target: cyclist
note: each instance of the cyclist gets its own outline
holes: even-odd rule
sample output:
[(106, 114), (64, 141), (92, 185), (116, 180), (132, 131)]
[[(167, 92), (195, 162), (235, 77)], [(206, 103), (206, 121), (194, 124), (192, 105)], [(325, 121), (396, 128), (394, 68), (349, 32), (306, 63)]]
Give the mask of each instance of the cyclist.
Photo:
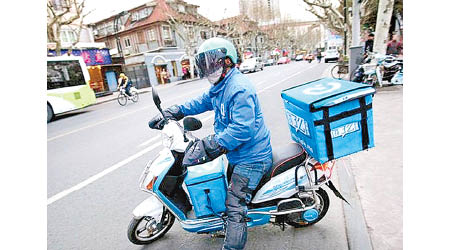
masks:
[(129, 81), (128, 77), (123, 73), (122, 73), (119, 75), (118, 84), (117, 90), (120, 90), (121, 87), (124, 87), (125, 89), (125, 94), (130, 97), (131, 97), (131, 93), (129, 92), (131, 87), (131, 81)]

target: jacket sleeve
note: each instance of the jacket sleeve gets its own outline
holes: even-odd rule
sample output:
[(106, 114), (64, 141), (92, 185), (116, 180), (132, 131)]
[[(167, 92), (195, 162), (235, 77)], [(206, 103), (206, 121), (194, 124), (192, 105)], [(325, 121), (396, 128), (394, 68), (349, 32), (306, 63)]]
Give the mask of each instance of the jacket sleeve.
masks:
[(209, 96), (208, 92), (206, 92), (201, 95), (193, 99), (192, 99), (181, 105), (179, 105), (181, 112), (186, 116), (199, 114), (204, 112), (207, 111), (213, 110), (211, 99)]
[(241, 90), (233, 96), (232, 101), (230, 107), (230, 122), (227, 126), (225, 130), (217, 135), (218, 143), (229, 151), (231, 151), (235, 149), (242, 144), (246, 142), (251, 140), (256, 132), (256, 128), (255, 123), (256, 119), (255, 108), (255, 96), (249, 94), (249, 92), (245, 90)]

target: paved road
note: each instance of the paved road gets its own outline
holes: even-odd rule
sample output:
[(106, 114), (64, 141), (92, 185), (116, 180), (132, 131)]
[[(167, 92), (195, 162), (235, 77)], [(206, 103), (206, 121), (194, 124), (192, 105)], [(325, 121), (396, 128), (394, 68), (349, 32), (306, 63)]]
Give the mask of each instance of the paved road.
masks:
[[(198, 235), (185, 232), (177, 222), (171, 230), (163, 238), (149, 246), (136, 246), (127, 241), (126, 232), (133, 208), (148, 196), (138, 189), (138, 179), (146, 163), (155, 157), (161, 148), (158, 131), (151, 131), (147, 125), (148, 119), (157, 114), (157, 110), (152, 101), (151, 93), (141, 94), (139, 103), (131, 103), (124, 107), (112, 102), (97, 105), (58, 118), (48, 125), (48, 173), (47, 180), (48, 249), (220, 249), (223, 239), (214, 239), (207, 235)], [(265, 67), (263, 71), (247, 74), (256, 87), (266, 122), (271, 131), (272, 145), (276, 146), (291, 141), (282, 109), (280, 90), (326, 76), (332, 64), (295, 62), (285, 65)], [(249, 229), (247, 249), (348, 249), (342, 204), (330, 191), (331, 205), (327, 216), (315, 226), (305, 229), (295, 229), (288, 227), (284, 232), (272, 225)], [(203, 79), (179, 85), (162, 86), (159, 91), (163, 107), (183, 102), (202, 93), (209, 88), (209, 83)], [(213, 133), (212, 120), (212, 111), (198, 116), (203, 122), (203, 129), (194, 132), (199, 138)]]

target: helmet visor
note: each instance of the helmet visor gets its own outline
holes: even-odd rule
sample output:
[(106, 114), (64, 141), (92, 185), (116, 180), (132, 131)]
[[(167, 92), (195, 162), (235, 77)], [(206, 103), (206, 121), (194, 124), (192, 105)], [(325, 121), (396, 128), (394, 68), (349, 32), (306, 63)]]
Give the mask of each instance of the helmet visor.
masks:
[(207, 51), (200, 53), (195, 56), (195, 62), (199, 70), (200, 77), (208, 77), (214, 75), (218, 72), (222, 73), (223, 68), (224, 64), (224, 60), (226, 55), (226, 49), (224, 48), (219, 48), (221, 49), (216, 49)]

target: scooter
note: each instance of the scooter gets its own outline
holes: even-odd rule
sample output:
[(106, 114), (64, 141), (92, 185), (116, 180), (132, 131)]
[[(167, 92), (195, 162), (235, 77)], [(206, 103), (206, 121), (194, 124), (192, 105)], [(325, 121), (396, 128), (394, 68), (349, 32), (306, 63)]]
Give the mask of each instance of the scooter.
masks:
[[(224, 155), (204, 164), (186, 167), (181, 164), (185, 150), (190, 141), (198, 140), (191, 132), (202, 128), (202, 122), (193, 117), (185, 117), (182, 126), (179, 122), (166, 119), (161, 108), (161, 102), (156, 90), (152, 88), (152, 94), (155, 105), (164, 117), (166, 124), (161, 131), (164, 147), (156, 158), (147, 164), (139, 180), (141, 190), (151, 195), (132, 211), (133, 217), (129, 225), (127, 234), (128, 238), (132, 243), (140, 245), (150, 244), (168, 233), (176, 218), (183, 229), (189, 232), (200, 234), (210, 234), (216, 236), (225, 230), (227, 218), (225, 204), (228, 184), (227, 169)], [(329, 195), (322, 187), (326, 184), (337, 196), (345, 201), (330, 180), (335, 163), (334, 161), (321, 164), (314, 160), (298, 143), (288, 143), (282, 147), (273, 149), (273, 166), (262, 178), (259, 184), (253, 193), (253, 197), (248, 207), (246, 222), (248, 227), (253, 227), (273, 223), (279, 226), (284, 230), (286, 224), (298, 228), (308, 227), (320, 221), (326, 214), (330, 205)]]

